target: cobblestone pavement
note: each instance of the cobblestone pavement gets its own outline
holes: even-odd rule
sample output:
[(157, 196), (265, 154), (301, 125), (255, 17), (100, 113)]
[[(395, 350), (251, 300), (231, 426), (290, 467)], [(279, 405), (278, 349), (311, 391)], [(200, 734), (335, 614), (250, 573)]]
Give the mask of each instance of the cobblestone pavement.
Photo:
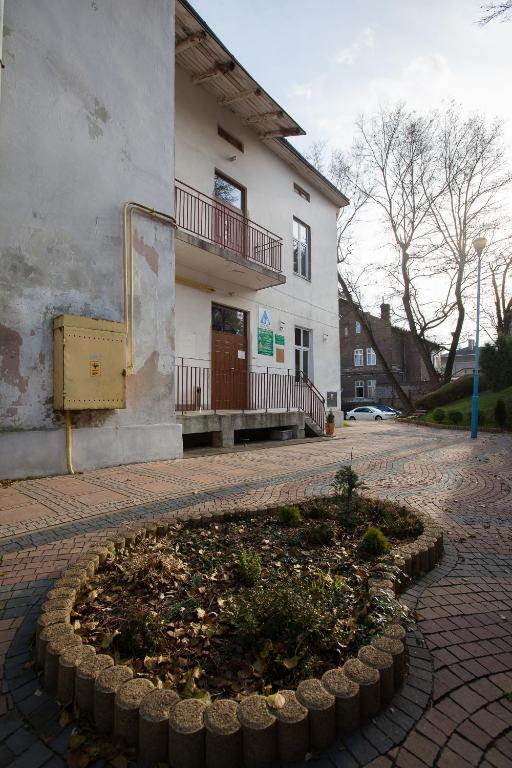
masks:
[(287, 502), (326, 491), (337, 465), (350, 459), (373, 493), (428, 511), (445, 529), (446, 553), (441, 565), (406, 591), (404, 598), (417, 612), (417, 623), (408, 636), (410, 667), (407, 682), (385, 713), (308, 765), (317, 768), (369, 766), (373, 768), (440, 766), (444, 768), (512, 766), (512, 437), (483, 433), (475, 444), (465, 432), (371, 423), (338, 430), (336, 439), (324, 440), (88, 472), (78, 476), (23, 481), (0, 489), (0, 661), (3, 668), (3, 686), (0, 695), (0, 768), (55, 768), (65, 765), (70, 726), (63, 730), (58, 723), (58, 708), (52, 697), (40, 689), (38, 677), (25, 663), (30, 659), (30, 640), (41, 601), (55, 579), (90, 543), (130, 521), (178, 516), (183, 508), (202, 514), (232, 508), (251, 508)]

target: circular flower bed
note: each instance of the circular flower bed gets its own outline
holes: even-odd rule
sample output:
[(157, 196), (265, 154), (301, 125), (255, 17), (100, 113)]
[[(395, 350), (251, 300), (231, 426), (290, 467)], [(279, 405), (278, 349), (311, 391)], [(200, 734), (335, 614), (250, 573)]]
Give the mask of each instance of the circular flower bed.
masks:
[(337, 734), (348, 733), (389, 702), (405, 675), (404, 610), (396, 595), (406, 580), (432, 568), (442, 555), (442, 533), (428, 517), (389, 503), (356, 497), (357, 477), (345, 467), (333, 497), (309, 500), (298, 506), (250, 513), (234, 513), (146, 525), (143, 529), (122, 531), (118, 537), (93, 547), (57, 581), (42, 609), (36, 636), (36, 655), (47, 687), (56, 689), (65, 721), (80, 715), (82, 731), (73, 737), (73, 750), (89, 742), (92, 721), (95, 738), (103, 734), (105, 748), (89, 744), (87, 756), (112, 755), (113, 746), (137, 750), (146, 764), (170, 761), (173, 768), (263, 766), (276, 761), (296, 761), (327, 748)]
[(262, 514), (245, 514), (234, 520), (218, 521), (203, 527), (176, 522), (162, 540), (141, 539), (131, 554), (110, 559), (84, 590), (74, 609), (77, 632), (99, 652), (109, 651), (117, 663), (129, 664), (136, 674), (173, 687), (184, 697), (233, 697), (239, 700), (252, 693), (271, 694), (283, 687), (295, 688), (302, 677), (320, 676), (329, 668), (342, 665), (396, 616), (397, 604), (386, 592), (370, 595), (368, 583), (376, 554), (385, 555), (390, 547), (406, 543), (422, 532), (421, 523), (407, 510), (389, 503), (359, 499), (357, 509), (348, 521), (345, 503), (328, 498), (309, 501), (297, 507), (286, 507)]

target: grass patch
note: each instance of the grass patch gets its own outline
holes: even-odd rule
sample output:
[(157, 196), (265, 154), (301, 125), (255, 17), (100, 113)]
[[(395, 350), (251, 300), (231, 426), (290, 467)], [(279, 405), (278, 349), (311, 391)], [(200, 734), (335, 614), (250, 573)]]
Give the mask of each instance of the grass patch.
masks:
[[(506, 429), (512, 431), (512, 386), (497, 392), (487, 390), (479, 394), (479, 403), (480, 425), (484, 426), (499, 427), (500, 425), (496, 423), (495, 414), (496, 402), (501, 399), (504, 402), (507, 414)], [(470, 396), (445, 405), (441, 408), (435, 408), (424, 416), (423, 420), (430, 423), (460, 424), (469, 428), (471, 419), (472, 397)], [(439, 421), (439, 412), (441, 409), (444, 413), (444, 418)], [(451, 415), (457, 412), (462, 413), (462, 417)]]

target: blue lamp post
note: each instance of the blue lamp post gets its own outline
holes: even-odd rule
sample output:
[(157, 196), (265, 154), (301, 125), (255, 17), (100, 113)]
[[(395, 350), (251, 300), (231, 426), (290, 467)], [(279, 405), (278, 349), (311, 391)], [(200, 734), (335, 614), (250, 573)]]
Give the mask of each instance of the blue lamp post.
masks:
[(471, 438), (476, 440), (478, 431), (479, 370), (479, 347), (480, 313), (480, 294), (481, 272), (481, 256), (483, 251), (486, 246), (487, 242), (484, 237), (479, 237), (472, 242), (478, 257), (477, 282), (477, 303), (476, 326), (475, 354), (474, 365), (473, 388), (471, 424)]

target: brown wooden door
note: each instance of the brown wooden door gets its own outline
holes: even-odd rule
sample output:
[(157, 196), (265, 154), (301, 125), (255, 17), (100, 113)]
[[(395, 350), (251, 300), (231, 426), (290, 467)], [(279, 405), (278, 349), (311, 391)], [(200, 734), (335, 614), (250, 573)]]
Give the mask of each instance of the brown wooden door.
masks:
[(248, 369), (247, 364), (247, 329), (246, 314), (242, 311), (213, 304), (212, 311), (212, 408), (219, 410), (244, 410), (247, 406)]

